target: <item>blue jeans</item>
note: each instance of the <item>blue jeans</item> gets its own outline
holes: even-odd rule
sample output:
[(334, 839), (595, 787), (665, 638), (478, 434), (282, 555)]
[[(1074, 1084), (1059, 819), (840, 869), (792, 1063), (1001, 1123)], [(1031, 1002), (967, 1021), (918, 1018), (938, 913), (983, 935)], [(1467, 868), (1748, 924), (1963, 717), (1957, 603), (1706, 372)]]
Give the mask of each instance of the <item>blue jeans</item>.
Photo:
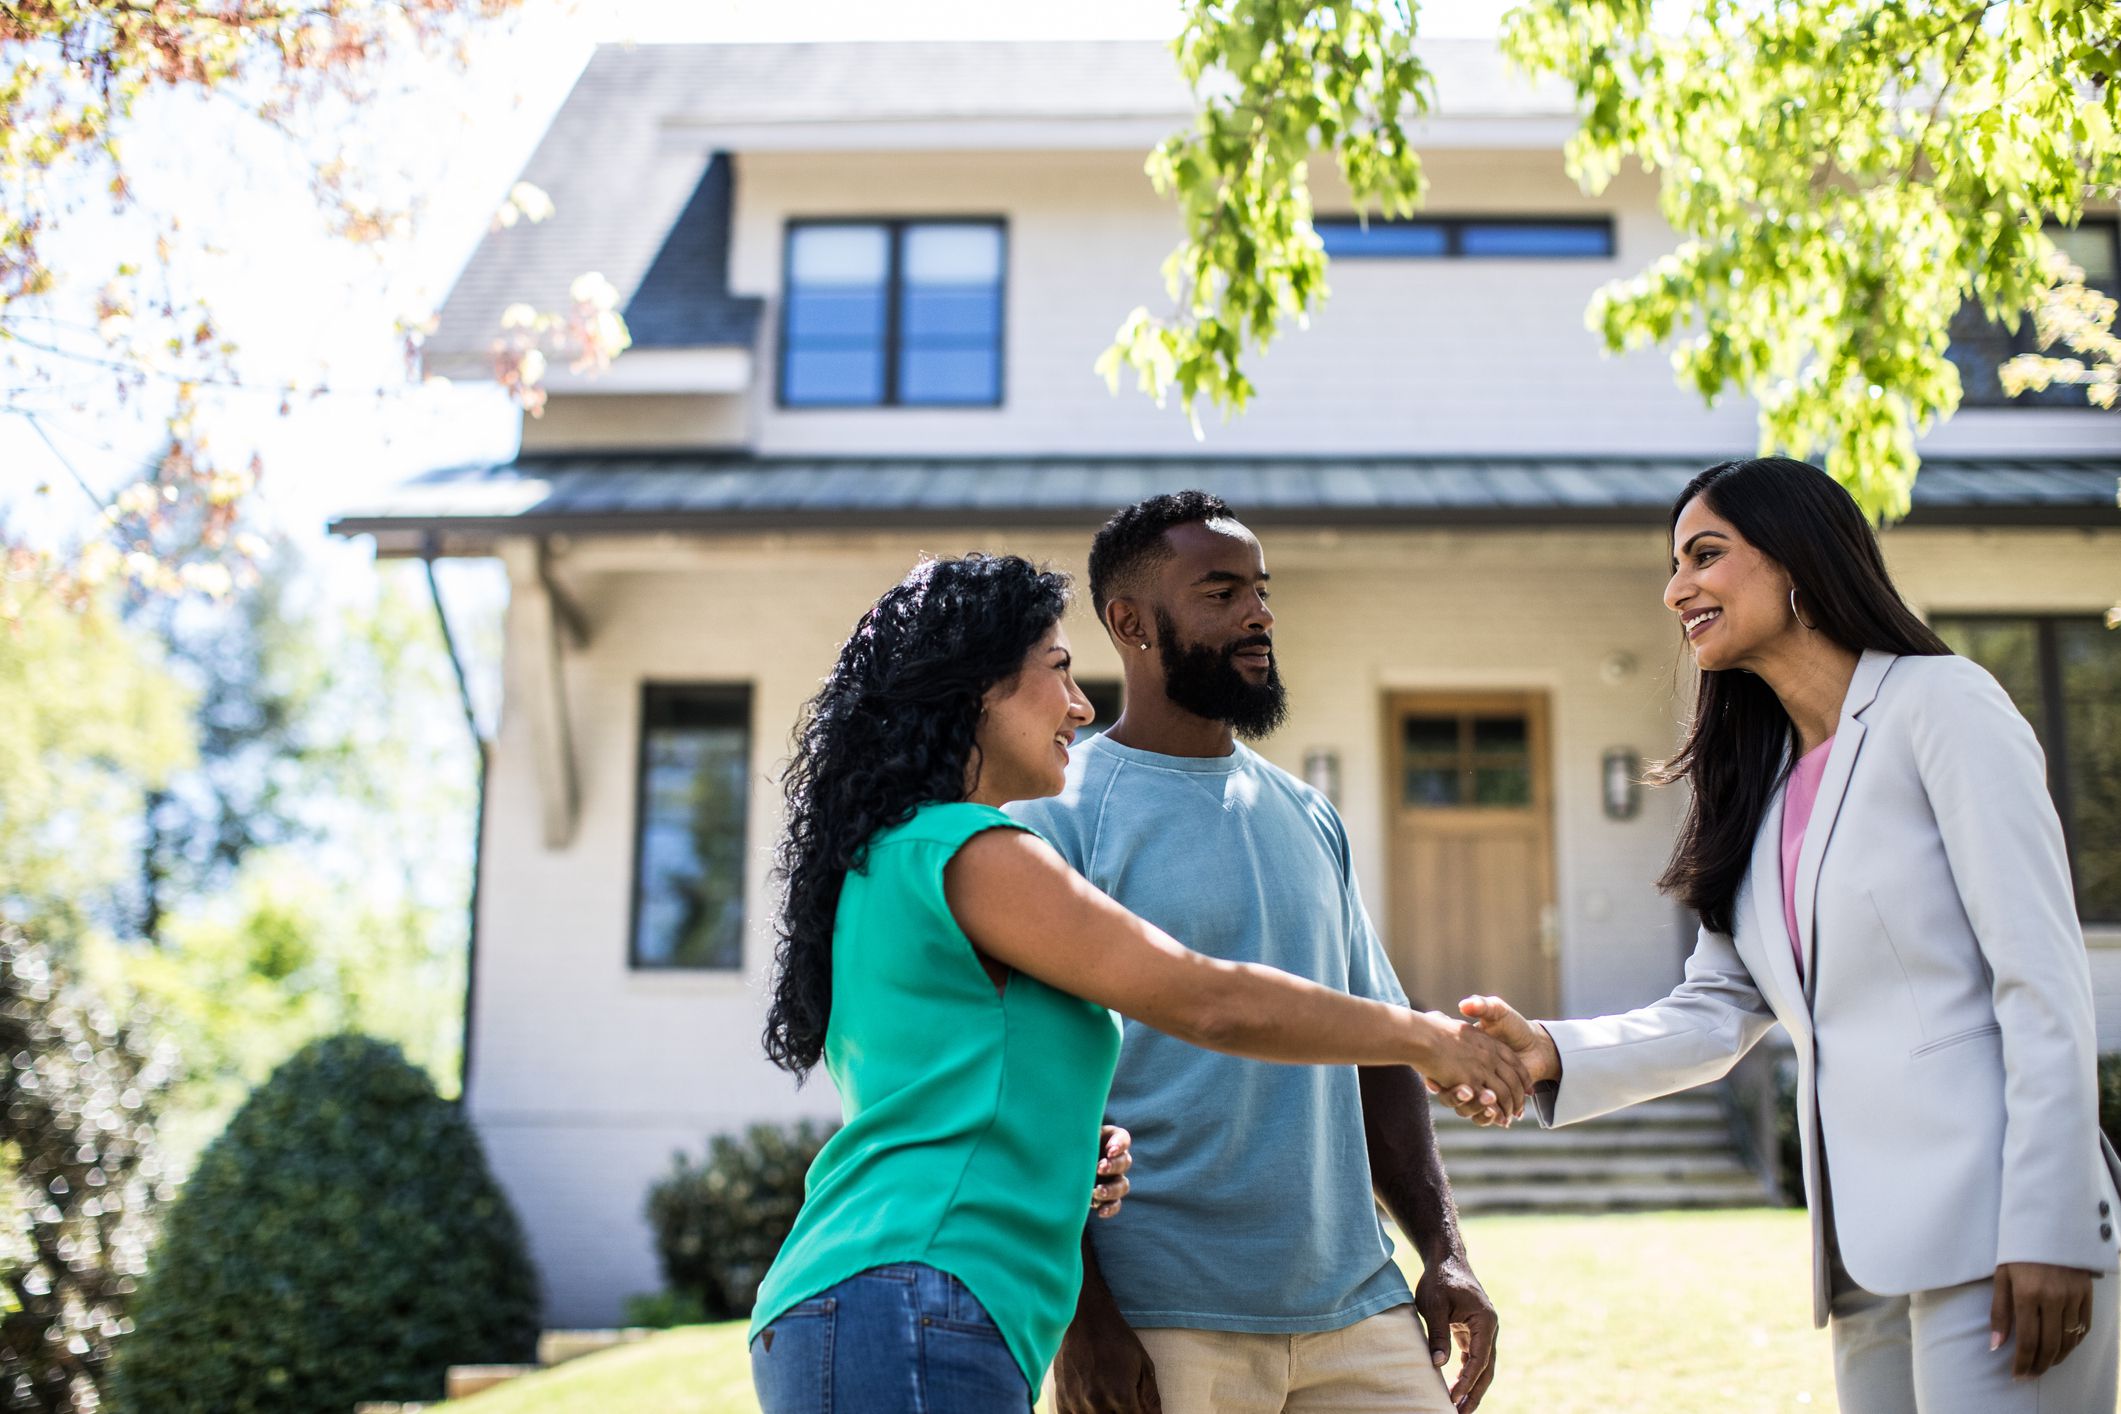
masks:
[(751, 1342), (753, 1383), (764, 1414), (1029, 1414), (1033, 1394), (994, 1322), (958, 1279), (927, 1265), (910, 1263), (871, 1268), (784, 1311)]

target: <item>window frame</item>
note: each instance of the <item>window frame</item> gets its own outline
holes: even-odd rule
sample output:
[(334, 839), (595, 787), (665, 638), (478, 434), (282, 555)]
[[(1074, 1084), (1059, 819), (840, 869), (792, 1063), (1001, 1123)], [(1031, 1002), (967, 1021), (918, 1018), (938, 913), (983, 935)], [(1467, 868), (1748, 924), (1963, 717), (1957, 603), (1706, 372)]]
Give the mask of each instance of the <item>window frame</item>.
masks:
[[(1963, 374), (1960, 409), (1964, 411), (2028, 410), (2047, 412), (2108, 412), (2091, 403), (2075, 385), (2060, 385), (2079, 394), (2075, 398), (2041, 401), (2025, 396), (2001, 394), (1991, 398), (1985, 390), (1977, 397), (1967, 395)], [(2083, 215), (2074, 229), (2103, 228), (2107, 235), (2114, 274), (2112, 288), (2088, 282), (2088, 287), (2121, 299), (2121, 212), (2096, 212)], [(2009, 352), (1996, 364), (1999, 372), (2003, 362), (2022, 354), (2041, 352), (2029, 312), (2023, 316), (2016, 332), (1993, 325), (2008, 344)], [(2060, 344), (2049, 351), (2049, 357), (2076, 357), (2076, 352)], [(2051, 231), (2066, 228), (2050, 221), (2044, 229)], [(1978, 311), (1978, 304), (1970, 299), (1966, 304)], [(1954, 618), (1974, 617), (1965, 615), (1949, 615)]]
[[(1008, 298), (1011, 272), (1011, 230), (1006, 216), (956, 214), (939, 216), (846, 216), (789, 218), (784, 225), (781, 259), (779, 310), (776, 317), (775, 404), (778, 411), (791, 412), (899, 409), (945, 412), (995, 410), (1007, 405)], [(904, 402), (900, 396), (900, 346), (904, 239), (907, 228), (930, 226), (977, 226), (994, 228), (1000, 236), (995, 347), (995, 394), (991, 402)], [(787, 394), (793, 246), (802, 229), (878, 227), (886, 236), (883, 396), (877, 401), (790, 401)]]
[(2034, 632), (2037, 677), (2041, 694), (2041, 721), (2036, 725), (2046, 764), (2047, 786), (2064, 835), (2066, 861), (2070, 870), (2073, 898), (2080, 925), (2104, 926), (2121, 924), (2121, 913), (2110, 917), (2088, 915), (2077, 892), (2079, 835), (2074, 817), (2068, 776), (2069, 740), (2056, 628), (2062, 624), (2105, 624), (2099, 613), (2064, 613), (1981, 611), (1936, 613), (1931, 620), (1933, 629), (1937, 624), (2029, 624)]
[[(1392, 261), (1421, 262), (1451, 260), (1515, 262), (1548, 260), (1571, 263), (1618, 260), (1617, 224), (1613, 215), (1547, 217), (1520, 213), (1508, 215), (1421, 215), (1403, 218), (1374, 217), (1366, 219), (1359, 214), (1333, 214), (1313, 217), (1313, 229), (1325, 240), (1321, 226), (1428, 225), (1442, 228), (1445, 250), (1436, 256), (1353, 252), (1327, 255), (1331, 261)], [(1596, 230), (1605, 237), (1604, 253), (1467, 254), (1464, 249), (1465, 227), (1560, 228), (1574, 230)]]
[[(642, 681), (637, 701), (635, 766), (633, 771), (634, 815), (626, 944), (628, 974), (719, 976), (745, 976), (750, 926), (749, 858), (752, 773), (750, 759), (756, 744), (755, 713), (757, 694), (750, 681)], [(652, 713), (657, 703), (682, 696), (714, 698), (731, 710), (732, 721), (743, 729), (745, 749), (745, 789), (739, 826), (738, 859), (748, 862), (739, 869), (739, 897), (742, 908), (735, 961), (729, 965), (646, 960), (640, 954), (644, 877), (645, 834), (649, 812), (647, 783), (650, 732), (657, 724)]]

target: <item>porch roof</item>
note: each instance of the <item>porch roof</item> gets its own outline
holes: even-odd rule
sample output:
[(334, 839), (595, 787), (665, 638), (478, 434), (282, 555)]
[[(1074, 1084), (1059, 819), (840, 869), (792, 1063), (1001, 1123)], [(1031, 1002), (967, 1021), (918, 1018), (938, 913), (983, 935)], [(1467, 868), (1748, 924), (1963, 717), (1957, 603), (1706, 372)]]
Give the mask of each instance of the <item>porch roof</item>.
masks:
[[(1252, 524), (1344, 527), (1658, 525), (1687, 480), (1718, 457), (1584, 458), (1520, 456), (1167, 458), (1145, 457), (768, 458), (703, 453), (586, 453), (523, 456), (505, 464), (464, 466), (427, 473), (333, 519), (335, 534), (374, 534), (382, 554), (473, 553), (495, 536), (875, 528), (937, 524), (1093, 526), (1117, 507), (1159, 492), (1195, 486), (1222, 495)], [(2115, 500), (2121, 457), (1927, 458), (1915, 487), (1911, 525), (2121, 526)]]

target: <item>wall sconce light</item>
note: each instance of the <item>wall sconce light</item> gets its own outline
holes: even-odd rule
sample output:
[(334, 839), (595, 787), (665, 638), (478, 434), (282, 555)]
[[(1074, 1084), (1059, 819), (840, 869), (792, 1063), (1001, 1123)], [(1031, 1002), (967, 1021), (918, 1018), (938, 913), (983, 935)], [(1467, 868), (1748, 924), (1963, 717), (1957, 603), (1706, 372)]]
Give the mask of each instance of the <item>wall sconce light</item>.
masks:
[(1642, 765), (1639, 755), (1628, 747), (1611, 747), (1603, 753), (1601, 761), (1602, 803), (1605, 816), (1613, 820), (1627, 820), (1635, 817), (1640, 807), (1640, 778)]
[(1341, 782), (1340, 760), (1337, 752), (1324, 748), (1313, 748), (1306, 751), (1303, 760), (1302, 776), (1306, 783), (1326, 796), (1335, 807), (1339, 807)]

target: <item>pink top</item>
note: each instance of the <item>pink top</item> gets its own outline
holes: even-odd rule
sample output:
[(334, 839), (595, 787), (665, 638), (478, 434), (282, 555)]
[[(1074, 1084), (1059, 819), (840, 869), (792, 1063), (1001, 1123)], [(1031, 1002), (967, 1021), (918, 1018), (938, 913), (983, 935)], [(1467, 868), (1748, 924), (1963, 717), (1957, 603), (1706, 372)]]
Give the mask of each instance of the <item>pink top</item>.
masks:
[(1833, 738), (1829, 738), (1801, 757), (1792, 769), (1786, 791), (1781, 836), (1782, 887), (1786, 926), (1801, 978), (1803, 974), (1802, 944), (1796, 914), (1795, 895), (1796, 873), (1805, 835), (1821, 784)]

